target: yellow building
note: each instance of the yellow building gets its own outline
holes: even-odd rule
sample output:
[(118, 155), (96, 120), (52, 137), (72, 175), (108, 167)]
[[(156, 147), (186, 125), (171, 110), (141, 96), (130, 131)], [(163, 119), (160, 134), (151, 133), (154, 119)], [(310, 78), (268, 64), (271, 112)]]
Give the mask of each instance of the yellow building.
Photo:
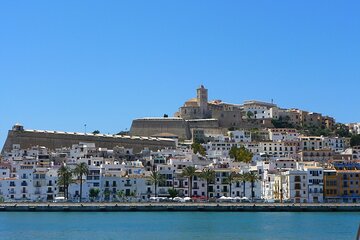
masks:
[(337, 175), (337, 171), (334, 169), (330, 169), (328, 170), (324, 170), (324, 182), (323, 180), (324, 186), (324, 190), (323, 192), (324, 196), (324, 200), (327, 202), (336, 202), (340, 201), (339, 197), (338, 196), (338, 192)]
[(324, 171), (324, 197), (325, 201), (330, 202), (339, 202), (352, 203), (356, 203), (360, 202), (360, 171), (356, 167), (351, 169), (346, 169), (346, 167), (342, 167), (341, 169), (337, 169), (327, 170)]

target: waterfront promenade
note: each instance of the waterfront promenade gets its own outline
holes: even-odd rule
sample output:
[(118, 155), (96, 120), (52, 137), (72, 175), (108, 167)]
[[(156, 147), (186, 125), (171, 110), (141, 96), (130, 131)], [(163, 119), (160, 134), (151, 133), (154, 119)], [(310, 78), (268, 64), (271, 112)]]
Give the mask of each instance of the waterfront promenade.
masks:
[(102, 212), (141, 211), (193, 211), (216, 212), (360, 212), (360, 204), (340, 204), (332, 203), (312, 204), (270, 203), (177, 203), (162, 202), (158, 203), (0, 203), (0, 211), (6, 211), (25, 212), (29, 211), (38, 212), (57, 212), (61, 211), (80, 212)]

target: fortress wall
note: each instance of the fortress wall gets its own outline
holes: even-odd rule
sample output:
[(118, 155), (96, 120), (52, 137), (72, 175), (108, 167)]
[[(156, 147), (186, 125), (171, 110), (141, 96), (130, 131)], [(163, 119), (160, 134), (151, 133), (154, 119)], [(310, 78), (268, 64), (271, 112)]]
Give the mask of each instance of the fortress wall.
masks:
[(227, 135), (228, 129), (226, 128), (204, 128), (203, 131), (204, 129), (204, 134), (211, 135), (218, 135), (222, 134), (223, 135)]
[(146, 147), (155, 151), (164, 148), (175, 148), (176, 144), (175, 141), (168, 139), (145, 139), (140, 137), (118, 136), (113, 137), (109, 136), (93, 135), (92, 134), (86, 135), (63, 133), (53, 133), (26, 131), (18, 131), (10, 130), (2, 151), (11, 151), (13, 144), (20, 144), (21, 148), (29, 148), (37, 145), (46, 147), (52, 149), (63, 147), (70, 147), (74, 144), (79, 144), (79, 142), (88, 142), (95, 143), (96, 147), (100, 147), (112, 149), (116, 146), (122, 146), (126, 148), (133, 148), (134, 152), (139, 152)]
[(146, 119), (137, 119), (133, 120), (132, 125), (130, 131), (130, 135), (147, 136), (151, 136), (156, 135), (162, 133), (170, 133), (176, 135), (181, 139), (190, 139), (191, 135), (189, 127), (186, 121), (182, 119), (176, 118), (162, 118), (150, 119), (152, 118)]
[(216, 119), (200, 119), (198, 120), (187, 120), (190, 129), (197, 128), (219, 128), (219, 121)]

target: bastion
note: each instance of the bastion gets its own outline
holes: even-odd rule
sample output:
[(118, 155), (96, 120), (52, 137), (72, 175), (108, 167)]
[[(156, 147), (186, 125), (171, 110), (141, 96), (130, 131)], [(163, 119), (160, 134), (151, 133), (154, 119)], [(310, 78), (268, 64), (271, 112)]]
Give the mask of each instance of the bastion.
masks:
[(135, 136), (118, 135), (98, 134), (90, 134), (70, 132), (35, 130), (28, 130), (23, 128), (23, 126), (16, 124), (8, 133), (8, 135), (2, 150), (2, 154), (6, 151), (11, 151), (13, 144), (20, 144), (21, 148), (29, 148), (33, 146), (44, 146), (52, 150), (64, 147), (70, 147), (74, 144), (79, 144), (79, 142), (88, 142), (95, 143), (96, 147), (112, 149), (117, 146), (121, 146), (127, 148), (133, 148), (134, 152), (139, 152), (145, 148), (155, 151), (165, 148), (176, 148), (176, 140), (164, 138), (158, 138)]

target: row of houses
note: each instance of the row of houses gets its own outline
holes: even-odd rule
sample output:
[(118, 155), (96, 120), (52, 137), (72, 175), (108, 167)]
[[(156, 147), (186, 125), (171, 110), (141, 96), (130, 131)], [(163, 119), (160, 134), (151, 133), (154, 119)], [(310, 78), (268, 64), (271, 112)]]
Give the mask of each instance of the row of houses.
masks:
[[(36, 146), (29, 149), (23, 149), (18, 145), (14, 145), (12, 151), (5, 153), (0, 165), (0, 198), (5, 201), (52, 201), (59, 197), (66, 197), (71, 201), (80, 201), (80, 181), (82, 185), (82, 199), (86, 201), (123, 201), (127, 199), (132, 199), (138, 201), (145, 201), (154, 196), (169, 197), (171, 190), (175, 191), (177, 196), (199, 199), (217, 199), (223, 196), (230, 197), (238, 197), (255, 201), (307, 203), (308, 202), (360, 202), (360, 196), (360, 163), (356, 160), (346, 157), (325, 161), (302, 161), (290, 157), (254, 156), (250, 163), (236, 162), (228, 156), (217, 157), (201, 156), (184, 147), (153, 152), (146, 149), (139, 154), (133, 154), (132, 150), (119, 147), (112, 149), (96, 148), (95, 144), (89, 143), (80, 143), (73, 146), (69, 149), (65, 148), (52, 151), (43, 147)], [(88, 167), (88, 174), (80, 179), (74, 174), (72, 182), (69, 186), (68, 194), (64, 195), (64, 188), (59, 182), (58, 170), (64, 164), (73, 169), (80, 163), (85, 163)], [(184, 176), (183, 171), (189, 166), (194, 167), (196, 171), (192, 177)], [(157, 184), (153, 183), (151, 175), (154, 171), (161, 175), (163, 180)], [(212, 180), (206, 180), (201, 173), (210, 169), (215, 174)], [(250, 174), (257, 177), (251, 179), (245, 175)]]

